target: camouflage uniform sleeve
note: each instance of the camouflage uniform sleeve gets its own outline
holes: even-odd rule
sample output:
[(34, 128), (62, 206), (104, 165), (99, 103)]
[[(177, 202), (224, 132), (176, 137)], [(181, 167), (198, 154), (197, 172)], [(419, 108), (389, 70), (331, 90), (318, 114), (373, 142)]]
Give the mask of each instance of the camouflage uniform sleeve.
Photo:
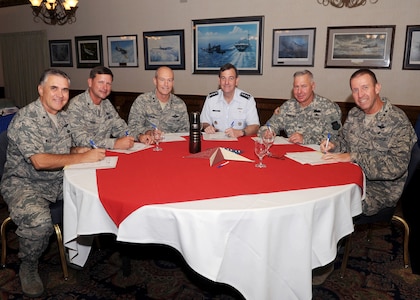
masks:
[[(331, 136), (331, 141), (337, 140), (339, 132), (342, 128), (341, 119), (342, 114), (340, 108), (337, 103), (322, 97), (316, 94), (315, 102), (316, 100), (317, 109), (322, 112), (322, 118), (319, 124), (322, 128), (314, 128), (310, 134), (304, 137), (304, 144), (319, 144), (327, 138), (328, 134), (332, 135)], [(310, 124), (307, 125), (310, 126)]]
[(89, 118), (87, 109), (84, 107), (86, 102), (85, 97), (85, 93), (78, 95), (71, 99), (66, 110), (72, 134), (73, 146), (90, 147), (89, 140), (91, 138), (89, 133), (84, 130), (88, 127), (88, 118)]
[(275, 131), (277, 135), (280, 134), (281, 131), (285, 129), (284, 124), (284, 116), (286, 111), (288, 111), (288, 102), (290, 101), (285, 101), (280, 107), (280, 113), (278, 114), (273, 113), (272, 117), (266, 122), (270, 124), (270, 125)]
[(102, 101), (101, 105), (103, 110), (100, 116), (96, 114), (89, 103), (90, 99), (86, 97), (89, 93), (85, 92), (72, 99), (67, 109), (68, 116), (70, 123), (73, 141), (73, 146), (79, 146), (90, 147), (90, 142), (91, 138), (99, 148), (113, 149), (115, 138), (123, 136), (128, 129), (128, 128), (124, 120), (120, 117), (110, 101), (106, 99)]
[[(352, 161), (357, 163), (363, 170), (368, 180), (394, 180), (399, 178), (406, 173), (412, 147), (416, 140), (414, 129), (405, 114), (396, 107), (392, 107), (387, 110), (383, 117), (379, 116), (368, 126), (363, 126), (364, 113), (356, 108), (352, 109), (343, 128), (343, 133), (341, 138), (340, 151), (351, 153)], [(377, 114), (383, 114), (383, 111)]]
[(175, 112), (175, 113), (180, 116), (179, 120), (179, 124), (176, 124), (177, 130), (176, 128), (176, 132), (188, 132), (189, 130), (189, 117), (186, 104), (185, 103), (182, 99), (174, 95), (173, 96), (176, 101)]
[[(128, 131), (128, 127), (127, 124), (124, 119), (122, 119), (118, 113), (115, 108), (108, 99), (102, 101), (105, 107), (106, 114), (110, 121), (109, 127), (110, 126), (109, 130), (111, 138), (120, 138), (125, 136), (126, 131)], [(112, 145), (112, 147), (115, 141), (116, 140), (113, 140)]]
[(128, 125), (130, 133), (137, 139), (138, 135), (141, 134), (145, 133), (152, 126), (146, 126), (147, 122), (147, 120), (145, 108), (146, 104), (144, 102), (145, 97), (147, 97), (147, 94), (143, 94), (139, 96), (138, 96), (131, 106), (128, 121)]

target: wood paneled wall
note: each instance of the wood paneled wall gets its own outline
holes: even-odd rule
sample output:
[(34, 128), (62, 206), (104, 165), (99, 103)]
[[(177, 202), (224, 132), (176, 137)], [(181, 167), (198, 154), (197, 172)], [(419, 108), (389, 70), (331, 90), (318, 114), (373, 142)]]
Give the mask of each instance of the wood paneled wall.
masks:
[[(134, 101), (141, 93), (125, 92), (119, 92), (113, 91), (109, 97), (110, 100), (116, 108), (122, 118), (127, 121), (131, 106)], [(274, 109), (282, 104), (286, 99), (255, 98), (257, 104), (257, 108), (261, 124), (263, 124), (272, 116)], [(201, 111), (203, 105), (206, 97), (206, 95), (177, 94), (180, 98), (184, 100), (187, 106), (188, 112), (197, 111)], [(396, 105), (399, 107), (406, 113), (413, 126), (420, 114), (420, 106)], [(342, 111), (342, 122), (344, 122), (350, 109), (356, 105), (354, 103), (346, 102), (337, 102)], [(70, 95), (72, 97), (85, 91), (79, 90), (71, 90)]]

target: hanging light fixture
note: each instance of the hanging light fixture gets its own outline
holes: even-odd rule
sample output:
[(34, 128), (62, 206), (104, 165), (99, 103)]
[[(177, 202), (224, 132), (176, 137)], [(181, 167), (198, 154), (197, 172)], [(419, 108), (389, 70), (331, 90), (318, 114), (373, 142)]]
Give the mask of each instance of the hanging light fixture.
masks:
[[(345, 7), (352, 8), (365, 5), (367, 2), (367, 0), (317, 0), (319, 4), (323, 4), (325, 6), (331, 5), (332, 6), (340, 8)], [(378, 2), (378, 0), (368, 0), (373, 4), (374, 4)]]
[(38, 18), (48, 25), (63, 25), (67, 23), (71, 24), (75, 22), (76, 18), (75, 13), (78, 7), (77, 6), (78, 0), (30, 0), (32, 7), (35, 22), (38, 22)]

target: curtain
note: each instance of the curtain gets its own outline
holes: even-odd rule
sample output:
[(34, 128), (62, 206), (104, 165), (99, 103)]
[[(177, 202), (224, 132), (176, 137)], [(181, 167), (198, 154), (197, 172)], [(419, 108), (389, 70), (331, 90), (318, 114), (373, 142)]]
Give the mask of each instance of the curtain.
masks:
[(5, 85), (5, 97), (14, 101), (16, 106), (22, 107), (38, 98), (37, 87), (41, 74), (49, 65), (48, 47), (46, 31), (33, 31), (31, 32), (10, 33), (0, 34), (0, 50), (3, 66), (3, 70)]

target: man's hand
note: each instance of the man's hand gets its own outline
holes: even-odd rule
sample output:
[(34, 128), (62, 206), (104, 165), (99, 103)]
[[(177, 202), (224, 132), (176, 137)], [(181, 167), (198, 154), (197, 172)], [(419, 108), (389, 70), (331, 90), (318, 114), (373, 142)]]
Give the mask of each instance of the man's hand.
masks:
[(104, 149), (97, 148), (95, 149), (91, 149), (87, 151), (82, 153), (84, 157), (82, 162), (96, 162), (104, 159), (105, 157), (106, 150)]
[(150, 134), (146, 132), (146, 134), (141, 134), (138, 136), (138, 140), (142, 143), (146, 144), (147, 145), (153, 144), (154, 142), (153, 136)]
[(326, 153), (334, 150), (335, 149), (335, 145), (330, 141), (328, 142), (328, 146), (327, 144), (327, 140), (323, 140), (320, 145), (320, 150), (322, 153)]
[(296, 133), (294, 133), (289, 137), (288, 141), (295, 144), (303, 144), (303, 139), (304, 141), (303, 135), (300, 133), (294, 132)]
[(226, 136), (231, 137), (235, 137), (235, 138), (243, 136), (242, 130), (234, 129), (230, 127), (231, 128), (226, 129), (225, 132)]
[(351, 158), (350, 153), (327, 153), (323, 155), (322, 158), (326, 160), (329, 160), (337, 162), (351, 162)]
[(127, 136), (116, 139), (113, 149), (119, 149), (126, 150), (132, 148), (134, 145), (134, 138), (130, 136)]
[(208, 125), (210, 126), (207, 126), (204, 130), (205, 133), (212, 134), (216, 133), (216, 131), (215, 127), (212, 126), (212, 125)]

